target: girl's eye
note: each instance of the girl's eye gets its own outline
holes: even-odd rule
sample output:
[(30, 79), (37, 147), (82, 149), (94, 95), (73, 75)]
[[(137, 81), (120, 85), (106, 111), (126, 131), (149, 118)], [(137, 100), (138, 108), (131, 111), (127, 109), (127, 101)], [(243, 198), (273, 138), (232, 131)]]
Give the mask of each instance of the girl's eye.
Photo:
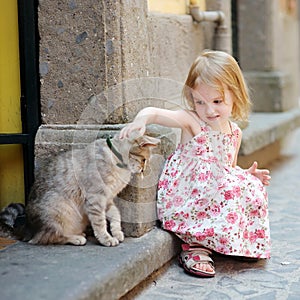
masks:
[(204, 101), (200, 101), (200, 100), (196, 102), (197, 104), (202, 105), (206, 103)]
[(216, 104), (219, 104), (223, 102), (223, 100), (219, 99), (218, 99), (214, 100), (215, 105)]

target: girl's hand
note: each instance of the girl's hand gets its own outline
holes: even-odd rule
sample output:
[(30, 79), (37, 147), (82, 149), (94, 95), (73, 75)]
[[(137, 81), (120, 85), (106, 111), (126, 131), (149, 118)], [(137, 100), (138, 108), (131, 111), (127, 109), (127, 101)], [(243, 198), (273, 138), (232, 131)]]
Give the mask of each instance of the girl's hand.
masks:
[(265, 169), (257, 169), (258, 163), (255, 161), (252, 165), (247, 171), (261, 180), (261, 181), (264, 185), (268, 186), (270, 183), (271, 176), (268, 175), (270, 174), (269, 170)]
[(120, 132), (119, 137), (121, 139), (129, 137), (129, 136), (133, 131), (137, 131), (139, 135), (140, 136), (144, 135), (144, 134), (146, 130), (146, 126), (144, 123), (137, 120), (136, 120), (131, 123), (127, 124)]

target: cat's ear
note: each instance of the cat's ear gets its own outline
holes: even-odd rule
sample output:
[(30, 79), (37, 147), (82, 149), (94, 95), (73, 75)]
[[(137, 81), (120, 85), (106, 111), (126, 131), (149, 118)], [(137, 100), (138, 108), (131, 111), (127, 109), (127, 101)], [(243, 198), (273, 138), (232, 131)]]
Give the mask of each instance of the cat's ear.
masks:
[(160, 142), (160, 140), (156, 138), (144, 135), (144, 136), (139, 137), (137, 140), (139, 147), (156, 147)]

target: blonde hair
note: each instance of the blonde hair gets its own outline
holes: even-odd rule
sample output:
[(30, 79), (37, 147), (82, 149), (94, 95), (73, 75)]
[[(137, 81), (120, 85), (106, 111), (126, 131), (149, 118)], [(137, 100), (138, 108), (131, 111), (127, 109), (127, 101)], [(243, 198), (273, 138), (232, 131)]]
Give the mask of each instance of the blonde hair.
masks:
[(202, 83), (211, 86), (220, 92), (224, 98), (224, 90), (226, 86), (232, 94), (233, 98), (232, 118), (235, 120), (247, 121), (250, 110), (251, 104), (247, 87), (241, 70), (238, 64), (234, 58), (226, 52), (209, 50), (204, 50), (197, 58), (194, 62), (191, 67), (183, 89), (183, 96), (189, 108), (195, 110), (194, 102), (192, 96), (191, 89), (195, 88), (197, 84)]

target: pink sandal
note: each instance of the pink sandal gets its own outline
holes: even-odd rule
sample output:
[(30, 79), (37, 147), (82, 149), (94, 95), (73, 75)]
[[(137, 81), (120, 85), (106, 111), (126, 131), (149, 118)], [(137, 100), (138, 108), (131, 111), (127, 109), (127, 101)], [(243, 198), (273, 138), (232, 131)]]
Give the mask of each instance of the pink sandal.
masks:
[[(182, 244), (182, 250), (183, 250), (179, 256), (179, 262), (181, 266), (185, 269), (185, 271), (191, 274), (201, 277), (214, 277), (215, 275), (214, 263), (210, 256), (212, 253), (211, 251), (198, 245), (196, 245)], [(194, 267), (194, 266), (199, 263), (205, 263), (210, 265), (213, 270), (214, 271), (206, 271), (200, 270)]]

